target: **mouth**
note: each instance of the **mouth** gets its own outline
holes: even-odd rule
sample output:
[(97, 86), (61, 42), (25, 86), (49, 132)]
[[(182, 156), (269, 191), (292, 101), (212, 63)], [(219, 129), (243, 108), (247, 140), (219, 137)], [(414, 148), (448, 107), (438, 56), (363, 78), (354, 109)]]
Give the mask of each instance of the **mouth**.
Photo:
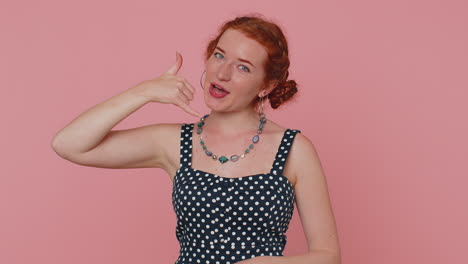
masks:
[(212, 87), (213, 88), (216, 90), (227, 93), (231, 93), (223, 87), (217, 84), (218, 83), (211, 82), (210, 84)]

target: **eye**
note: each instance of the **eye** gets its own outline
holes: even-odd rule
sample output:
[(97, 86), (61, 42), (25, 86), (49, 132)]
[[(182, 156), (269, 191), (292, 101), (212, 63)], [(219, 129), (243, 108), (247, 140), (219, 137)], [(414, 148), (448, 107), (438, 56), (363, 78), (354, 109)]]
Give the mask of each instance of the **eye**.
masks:
[(220, 54), (222, 53), (216, 52), (214, 54), (215, 57), (219, 58), (221, 58), (217, 56), (218, 54), (222, 57), (224, 55)]
[(247, 66), (241, 65), (241, 68), (242, 66), (245, 70), (243, 71), (250, 72), (249, 68), (245, 67)]
[[(213, 55), (217, 58), (222, 59), (224, 57), (221, 53), (217, 52), (214, 52)], [(247, 67), (243, 65), (239, 65), (244, 68), (241, 69), (245, 72), (250, 72), (250, 69)]]

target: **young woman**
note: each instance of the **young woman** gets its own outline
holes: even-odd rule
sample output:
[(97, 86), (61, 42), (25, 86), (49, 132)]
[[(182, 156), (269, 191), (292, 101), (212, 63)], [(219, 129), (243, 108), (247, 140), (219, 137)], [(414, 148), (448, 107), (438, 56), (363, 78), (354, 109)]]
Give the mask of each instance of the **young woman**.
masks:
[[(266, 99), (274, 110), (292, 98), (297, 91), (296, 82), (288, 79), (289, 58), (287, 41), (280, 28), (275, 24), (257, 16), (244, 16), (227, 22), (220, 28), (218, 36), (210, 41), (205, 53), (205, 78), (201, 83), (205, 103), (211, 111), (203, 116), (188, 105), (196, 92), (190, 83), (177, 74), (182, 64), (182, 56), (176, 53), (176, 64), (156, 79), (144, 81), (84, 112), (59, 132), (53, 140), (52, 147), (62, 157), (77, 164), (105, 168), (163, 168), (173, 181), (172, 202), (178, 219), (176, 232), (181, 248), (177, 264), (194, 263), (341, 263), (340, 250), (335, 222), (328, 193), (328, 188), (317, 153), (311, 141), (298, 130), (286, 128), (266, 117), (263, 106)], [(148, 102), (175, 104), (188, 113), (201, 118), (197, 123), (161, 123), (125, 130), (110, 130), (119, 122)], [(294, 209), (296, 202), (308, 243), (309, 253), (298, 256), (282, 256), (287, 239), (286, 234)]]

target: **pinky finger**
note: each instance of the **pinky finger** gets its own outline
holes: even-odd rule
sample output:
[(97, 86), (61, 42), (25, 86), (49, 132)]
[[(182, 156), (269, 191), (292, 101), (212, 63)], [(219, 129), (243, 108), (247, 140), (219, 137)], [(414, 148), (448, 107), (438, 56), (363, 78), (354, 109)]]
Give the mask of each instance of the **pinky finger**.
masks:
[(193, 109), (189, 106), (188, 101), (180, 98), (176, 99), (176, 105), (183, 109), (184, 111), (197, 117), (202, 117), (202, 115)]

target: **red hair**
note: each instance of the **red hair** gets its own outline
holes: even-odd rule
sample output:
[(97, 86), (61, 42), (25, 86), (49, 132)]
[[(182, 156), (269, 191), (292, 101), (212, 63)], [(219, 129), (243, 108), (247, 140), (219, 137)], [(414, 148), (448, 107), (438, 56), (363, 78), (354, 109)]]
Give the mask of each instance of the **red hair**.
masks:
[[(228, 29), (234, 29), (242, 32), (247, 37), (255, 40), (263, 46), (267, 52), (268, 56), (263, 66), (266, 74), (264, 80), (265, 85), (272, 81), (276, 81), (276, 87), (267, 95), (272, 108), (276, 109), (285, 102), (292, 98), (297, 91), (297, 83), (293, 80), (287, 80), (289, 73), (289, 67), (290, 63), (288, 55), (288, 46), (287, 41), (282, 31), (278, 25), (261, 17), (261, 15), (240, 16), (230, 21), (225, 22), (219, 29), (218, 35), (210, 41), (205, 52), (205, 57), (207, 61), (214, 51), (223, 33)], [(260, 97), (257, 96), (254, 100), (254, 106), (256, 110), (260, 105)]]

